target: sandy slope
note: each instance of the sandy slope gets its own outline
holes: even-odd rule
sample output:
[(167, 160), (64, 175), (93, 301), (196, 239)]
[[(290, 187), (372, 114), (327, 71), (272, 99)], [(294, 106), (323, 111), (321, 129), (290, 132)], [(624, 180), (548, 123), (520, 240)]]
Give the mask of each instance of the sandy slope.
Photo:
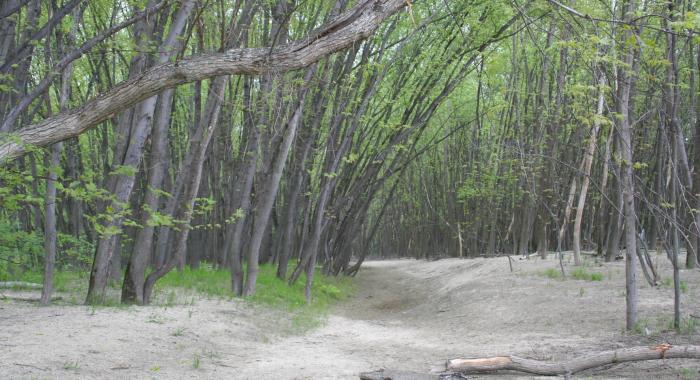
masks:
[[(15, 298), (38, 295), (4, 291), (5, 301), (0, 303), (0, 378), (123, 378), (356, 379), (358, 372), (385, 367), (425, 371), (451, 357), (510, 353), (541, 359), (566, 359), (577, 353), (664, 341), (700, 344), (699, 334), (679, 336), (662, 331), (671, 315), (671, 289), (643, 286), (640, 292), (642, 319), (647, 322), (650, 336), (627, 336), (622, 332), (624, 324), (623, 262), (588, 266), (587, 270), (604, 273), (604, 281), (554, 280), (540, 275), (545, 268), (555, 267), (555, 260), (516, 260), (511, 274), (506, 258), (489, 259), (424, 261), (405, 260), (369, 262), (357, 277), (357, 294), (334, 310), (325, 324), (302, 335), (289, 335), (289, 316), (237, 301), (199, 299), (192, 305), (165, 307), (91, 308), (83, 306), (57, 306), (44, 308)], [(700, 378), (700, 363), (689, 361), (667, 361), (615, 366), (595, 373), (583, 374), (581, 378)], [(700, 306), (694, 302), (700, 294), (700, 272), (684, 270), (683, 277), (689, 288), (684, 295), (684, 312), (700, 316)], [(671, 275), (665, 259), (659, 256), (663, 279)], [(478, 378), (503, 378), (499, 375)]]

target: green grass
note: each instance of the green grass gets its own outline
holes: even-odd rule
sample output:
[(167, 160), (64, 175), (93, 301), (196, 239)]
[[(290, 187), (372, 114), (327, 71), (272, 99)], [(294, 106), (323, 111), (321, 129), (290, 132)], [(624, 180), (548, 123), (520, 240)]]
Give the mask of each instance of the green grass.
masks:
[(640, 318), (635, 324), (633, 327), (632, 331), (637, 334), (640, 335), (647, 335), (647, 331), (649, 331), (649, 322), (648, 320), (644, 318)]
[[(319, 325), (333, 304), (349, 296), (352, 292), (352, 286), (351, 279), (343, 277), (327, 277), (322, 275), (317, 268), (312, 288), (312, 303), (307, 305), (304, 293), (305, 275), (301, 276), (295, 284), (291, 286), (276, 277), (276, 267), (271, 265), (261, 265), (258, 276), (255, 296), (247, 298), (246, 302), (253, 304), (269, 306), (285, 312), (288, 316), (289, 326), (287, 330), (291, 333), (298, 333)], [(210, 266), (204, 265), (197, 269), (185, 268), (182, 272), (173, 271), (162, 278), (156, 285), (156, 291), (167, 293), (167, 303), (172, 305), (174, 292), (178, 289), (192, 291), (212, 297), (227, 299), (234, 298), (231, 289), (229, 271), (214, 269)]]
[(562, 278), (562, 274), (560, 270), (555, 268), (549, 268), (542, 272), (542, 275), (551, 279), (560, 279)]
[(585, 268), (579, 267), (574, 269), (571, 273), (571, 275), (574, 279), (588, 281), (603, 281), (603, 274), (595, 272), (588, 272)]
[[(228, 271), (222, 270), (215, 270), (208, 266), (202, 266), (197, 269), (193, 269), (186, 267), (181, 271), (172, 271), (159, 280), (156, 284), (156, 291), (161, 292), (170, 290), (177, 288), (189, 290), (210, 296), (222, 298), (231, 298), (232, 294), (230, 288), (230, 276)], [(174, 293), (169, 292), (167, 302), (172, 304)]]
[(199, 369), (201, 365), (201, 361), (199, 355), (195, 355), (193, 359), (192, 366), (193, 369)]
[(632, 332), (639, 335), (661, 336), (673, 331), (680, 335), (689, 336), (694, 335), (698, 331), (699, 323), (697, 319), (690, 317), (681, 319), (679, 328), (675, 329), (672, 317), (668, 316), (651, 319), (644, 318), (640, 318), (633, 328)]
[[(661, 287), (673, 288), (673, 279), (671, 278), (664, 278), (661, 283)], [(680, 288), (682, 293), (686, 293), (688, 289), (688, 286), (686, 281), (682, 280), (680, 282)]]
[[(695, 334), (698, 328), (698, 321), (694, 318), (690, 317), (688, 318), (681, 318), (680, 325), (678, 329), (678, 333), (682, 335), (691, 335)], [(669, 318), (665, 326), (667, 330), (675, 330), (673, 319)]]
[(65, 362), (63, 366), (64, 369), (67, 370), (74, 370), (76, 371), (80, 369), (80, 365), (79, 365), (78, 361), (74, 361), (76, 362)]
[[(593, 281), (602, 281), (604, 277), (603, 273), (591, 272), (582, 267), (577, 267), (571, 271), (570, 276), (574, 279), (578, 280)], [(548, 268), (539, 274), (550, 279), (555, 279), (559, 280), (563, 279), (562, 273), (559, 268)]]
[[(276, 277), (276, 267), (271, 265), (261, 265), (259, 271), (255, 296), (245, 299), (248, 303), (270, 306), (289, 313), (290, 329), (295, 332), (317, 326), (333, 304), (353, 293), (351, 279), (344, 277), (324, 277), (317, 267), (312, 288), (312, 303), (307, 305), (304, 293), (305, 275), (300, 276), (297, 282), (291, 286)], [(194, 305), (196, 297), (200, 295), (224, 299), (234, 299), (230, 283), (230, 274), (228, 270), (215, 269), (210, 265), (203, 265), (197, 269), (186, 267), (181, 272), (172, 271), (158, 281), (154, 290), (155, 302), (166, 307), (178, 304)], [(56, 271), (54, 275), (54, 287), (57, 292), (69, 293), (73, 303), (81, 303), (87, 291), (89, 272), (67, 271)], [(18, 281), (42, 284), (42, 273), (26, 272), (12, 278), (0, 277), (0, 281)], [(99, 307), (128, 307), (121, 304), (116, 293), (110, 295), (105, 303)], [(156, 318), (151, 318), (150, 323), (160, 323)], [(118, 289), (120, 284), (115, 283), (110, 286)], [(181, 294), (182, 289), (189, 291), (190, 294)], [(96, 311), (97, 306), (93, 306), (92, 313)]]
[(693, 369), (687, 368), (681, 368), (679, 371), (679, 376), (683, 379), (689, 380), (698, 378), (697, 377), (698, 371)]
[[(312, 289), (312, 305), (306, 305), (304, 291), (305, 275), (301, 276), (295, 284), (291, 286), (276, 277), (276, 267), (271, 265), (262, 265), (258, 275), (255, 296), (248, 298), (250, 302), (289, 309), (311, 308), (320, 311), (327, 309), (331, 304), (348, 296), (351, 292), (351, 280), (347, 278), (324, 277), (317, 268)], [(233, 298), (230, 282), (230, 273), (226, 270), (214, 269), (210, 266), (204, 265), (197, 269), (184, 268), (181, 272), (173, 271), (159, 280), (156, 286), (159, 293), (177, 288), (189, 290), (210, 296), (228, 299)], [(168, 295), (169, 300), (173, 297)]]

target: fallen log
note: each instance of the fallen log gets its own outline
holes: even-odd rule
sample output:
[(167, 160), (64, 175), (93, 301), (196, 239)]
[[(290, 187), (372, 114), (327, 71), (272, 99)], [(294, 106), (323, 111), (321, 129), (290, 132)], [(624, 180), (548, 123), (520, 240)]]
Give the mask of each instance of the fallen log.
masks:
[(700, 346), (673, 346), (669, 344), (661, 344), (654, 347), (635, 347), (601, 352), (576, 358), (571, 360), (551, 363), (514, 356), (502, 356), (487, 358), (468, 359), (464, 358), (451, 359), (446, 364), (447, 370), (463, 373), (478, 373), (502, 371), (506, 370), (523, 372), (532, 374), (553, 376), (560, 375), (571, 375), (589, 369), (600, 367), (606, 365), (627, 362), (642, 361), (664, 359), (700, 359)]
[(5, 282), (0, 282), (0, 288), (7, 289), (42, 289), (42, 284), (18, 281), (7, 281)]
[(463, 380), (468, 379), (459, 373), (424, 374), (410, 371), (382, 369), (376, 371), (361, 373), (359, 378), (362, 380)]

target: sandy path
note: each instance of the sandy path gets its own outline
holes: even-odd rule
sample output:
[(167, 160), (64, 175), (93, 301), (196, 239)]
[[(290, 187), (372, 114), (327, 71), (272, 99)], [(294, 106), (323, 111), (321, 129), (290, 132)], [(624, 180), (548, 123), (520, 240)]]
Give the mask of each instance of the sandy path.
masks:
[[(653, 336), (627, 336), (622, 333), (624, 324), (623, 263), (612, 263), (586, 269), (604, 274), (604, 281), (552, 280), (540, 274), (546, 268), (554, 267), (554, 260), (515, 261), (515, 272), (509, 272), (506, 258), (426, 262), (409, 260), (370, 262), (357, 276), (357, 294), (334, 309), (325, 324), (302, 335), (288, 335), (289, 316), (234, 300), (198, 300), (195, 304), (166, 307), (91, 308), (83, 306), (55, 306), (43, 308), (14, 298), (37, 296), (29, 293), (11, 293), (0, 305), (0, 378), (115, 378), (356, 379), (360, 371), (384, 368), (426, 371), (454, 356), (479, 356), (508, 353), (543, 359), (566, 359), (577, 353), (667, 340), (673, 343), (700, 343), (697, 333), (680, 336), (661, 331), (670, 314), (672, 301), (670, 288), (640, 288), (641, 314)], [(616, 366), (594, 374), (584, 374), (581, 378), (699, 378), (697, 361), (668, 361)], [(688, 290), (683, 296), (685, 313), (700, 309), (694, 302), (700, 294), (700, 271), (683, 271)], [(670, 276), (664, 260), (659, 260), (663, 278)]]

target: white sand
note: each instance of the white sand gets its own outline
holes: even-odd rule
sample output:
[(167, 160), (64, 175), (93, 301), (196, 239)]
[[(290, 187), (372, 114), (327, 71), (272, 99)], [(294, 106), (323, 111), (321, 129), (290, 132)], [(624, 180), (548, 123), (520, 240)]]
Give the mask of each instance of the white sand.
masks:
[[(199, 299), (192, 305), (109, 308), (78, 306), (41, 307), (18, 298), (39, 298), (36, 292), (0, 291), (0, 309), (0, 379), (64, 378), (267, 379), (356, 379), (359, 372), (382, 368), (403, 369), (426, 372), (450, 358), (511, 354), (546, 360), (567, 359), (577, 354), (632, 345), (654, 345), (660, 342), (700, 344), (698, 333), (678, 336), (663, 329), (672, 316), (672, 289), (665, 287), (650, 288), (640, 275), (640, 317), (648, 323), (651, 336), (624, 335), (624, 263), (590, 264), (586, 271), (604, 273), (604, 281), (554, 280), (540, 274), (547, 268), (558, 268), (555, 259), (514, 260), (514, 273), (509, 272), (507, 257), (488, 259), (424, 261), (404, 260), (367, 262), (357, 277), (357, 294), (334, 309), (325, 324), (301, 335), (289, 335), (289, 315), (239, 301)], [(677, 360), (618, 365), (576, 377), (587, 378), (700, 378), (700, 362)], [(700, 316), (700, 271), (681, 271), (689, 290), (683, 294), (683, 312)], [(657, 256), (663, 278), (671, 277), (670, 267), (663, 256)], [(478, 375), (478, 378), (519, 378), (518, 374)]]

